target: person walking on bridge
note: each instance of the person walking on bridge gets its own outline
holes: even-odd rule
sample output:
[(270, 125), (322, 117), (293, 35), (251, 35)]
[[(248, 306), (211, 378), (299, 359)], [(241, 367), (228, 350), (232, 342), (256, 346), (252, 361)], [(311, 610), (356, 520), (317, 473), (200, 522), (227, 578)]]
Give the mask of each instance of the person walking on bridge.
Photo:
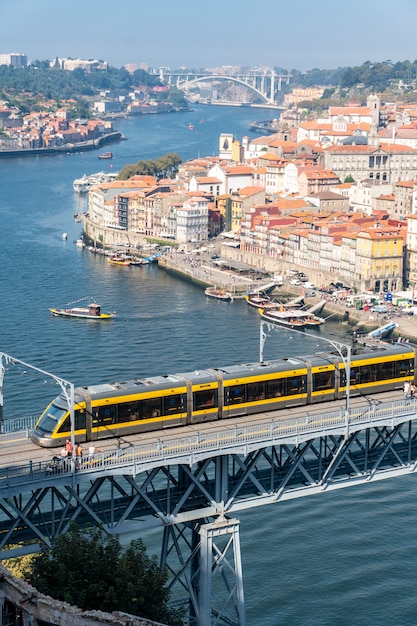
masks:
[(94, 444), (91, 444), (89, 447), (88, 452), (88, 456), (89, 460), (90, 468), (92, 468), (94, 464), (94, 457), (97, 452), (101, 452), (103, 451), (97, 448), (96, 448)]

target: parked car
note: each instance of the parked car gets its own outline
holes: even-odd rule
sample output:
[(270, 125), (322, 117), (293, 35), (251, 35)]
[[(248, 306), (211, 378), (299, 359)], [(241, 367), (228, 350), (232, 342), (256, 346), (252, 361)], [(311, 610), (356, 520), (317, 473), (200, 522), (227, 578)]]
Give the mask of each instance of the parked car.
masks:
[(294, 285), (298, 286), (302, 284), (300, 280), (296, 278), (290, 280), (290, 285)]
[(314, 283), (307, 281), (304, 284), (304, 286), (305, 288), (313, 290), (316, 289), (316, 288), (314, 284)]

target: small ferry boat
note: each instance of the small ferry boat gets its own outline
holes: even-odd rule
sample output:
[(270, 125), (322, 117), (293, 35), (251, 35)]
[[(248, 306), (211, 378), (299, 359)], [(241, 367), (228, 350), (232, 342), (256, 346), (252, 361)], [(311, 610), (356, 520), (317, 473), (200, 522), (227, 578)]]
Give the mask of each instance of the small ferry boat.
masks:
[(205, 295), (211, 298), (215, 298), (216, 299), (225, 301), (229, 301), (229, 302), (233, 300), (233, 295), (229, 292), (223, 289), (219, 289), (212, 287), (207, 287), (205, 290)]
[(96, 303), (89, 303), (87, 307), (79, 307), (56, 309), (58, 308), (51, 308), (49, 309), (52, 315), (60, 317), (67, 317), (87, 319), (98, 320), (106, 320), (110, 319), (114, 317), (115, 313), (103, 312), (101, 310), (101, 306)]
[(106, 152), (99, 155), (98, 156), (99, 159), (112, 159), (113, 155), (112, 152), (108, 151), (110, 152)]

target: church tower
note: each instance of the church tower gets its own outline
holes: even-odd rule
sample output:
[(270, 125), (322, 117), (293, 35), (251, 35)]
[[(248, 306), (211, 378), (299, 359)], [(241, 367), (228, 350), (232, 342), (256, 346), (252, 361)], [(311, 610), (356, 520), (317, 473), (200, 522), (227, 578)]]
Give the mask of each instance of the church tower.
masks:
[(379, 127), (380, 117), (380, 99), (378, 95), (374, 94), (367, 97), (367, 105), (370, 109), (370, 113), (372, 120), (371, 124), (377, 128)]

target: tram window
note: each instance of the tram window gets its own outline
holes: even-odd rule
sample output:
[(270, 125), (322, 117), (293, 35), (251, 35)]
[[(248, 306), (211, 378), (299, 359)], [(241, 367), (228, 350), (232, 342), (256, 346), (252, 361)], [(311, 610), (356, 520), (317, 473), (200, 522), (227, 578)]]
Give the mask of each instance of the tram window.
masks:
[(360, 382), (364, 384), (367, 383), (373, 382), (376, 380), (375, 371), (375, 367), (373, 366), (363, 366), (359, 368), (360, 370), (359, 374), (360, 376)]
[(106, 406), (100, 406), (93, 409), (93, 426), (95, 427), (105, 425), (113, 424), (117, 422), (117, 405), (108, 405)]
[(377, 364), (376, 367), (377, 380), (388, 380), (393, 378), (394, 373), (394, 369), (393, 365), (395, 365), (391, 362), (382, 362), (384, 363)]
[(173, 413), (178, 413), (182, 411), (182, 403), (181, 398), (183, 397), (179, 394), (175, 394), (177, 395), (167, 396), (163, 398), (163, 415), (169, 415)]
[[(350, 385), (358, 384), (359, 380), (359, 369), (350, 369)], [(345, 387), (346, 385), (346, 373), (345, 369), (341, 369), (340, 372), (340, 387)]]
[(303, 392), (305, 388), (305, 377), (301, 376), (296, 376), (288, 378), (287, 383), (287, 391), (288, 395), (294, 395)]
[(245, 401), (245, 385), (235, 385), (227, 388), (226, 401), (226, 405), (230, 405), (242, 403)]
[(81, 411), (75, 411), (75, 416), (74, 414), (75, 420), (75, 430), (84, 430), (86, 427), (86, 413), (85, 411), (79, 412)]
[(323, 372), (318, 372), (313, 375), (313, 391), (320, 391), (334, 388), (334, 379), (335, 381), (334, 371), (325, 371)]
[(193, 405), (195, 410), (203, 410), (203, 409), (217, 406), (217, 390), (210, 389), (208, 390), (198, 391), (193, 393)]
[(266, 381), (266, 398), (274, 398), (284, 396), (286, 395), (285, 383), (285, 379), (277, 379), (279, 380)]
[[(78, 431), (79, 430), (84, 430), (86, 427), (86, 415), (85, 411), (81, 412), (79, 411), (75, 411), (74, 416), (74, 430)], [(65, 433), (71, 431), (71, 422), (70, 415), (68, 415), (61, 426), (59, 428), (57, 433)]]
[(398, 361), (395, 364), (395, 371), (396, 377), (406, 377), (410, 375), (414, 374), (414, 367), (413, 360), (407, 359), (406, 360)]
[(141, 401), (141, 417), (144, 419), (155, 417), (159, 417), (161, 414), (161, 398), (152, 398), (154, 399), (149, 399)]
[(247, 398), (249, 402), (254, 401), (259, 401), (265, 399), (265, 382), (257, 382), (255, 383), (249, 383), (247, 386)]
[(133, 421), (137, 420), (139, 416), (139, 405), (137, 401), (133, 402), (129, 402), (118, 404), (118, 423)]
[(57, 433), (63, 433), (70, 432), (71, 430), (70, 416), (67, 416), (67, 417), (62, 424), (58, 429)]

